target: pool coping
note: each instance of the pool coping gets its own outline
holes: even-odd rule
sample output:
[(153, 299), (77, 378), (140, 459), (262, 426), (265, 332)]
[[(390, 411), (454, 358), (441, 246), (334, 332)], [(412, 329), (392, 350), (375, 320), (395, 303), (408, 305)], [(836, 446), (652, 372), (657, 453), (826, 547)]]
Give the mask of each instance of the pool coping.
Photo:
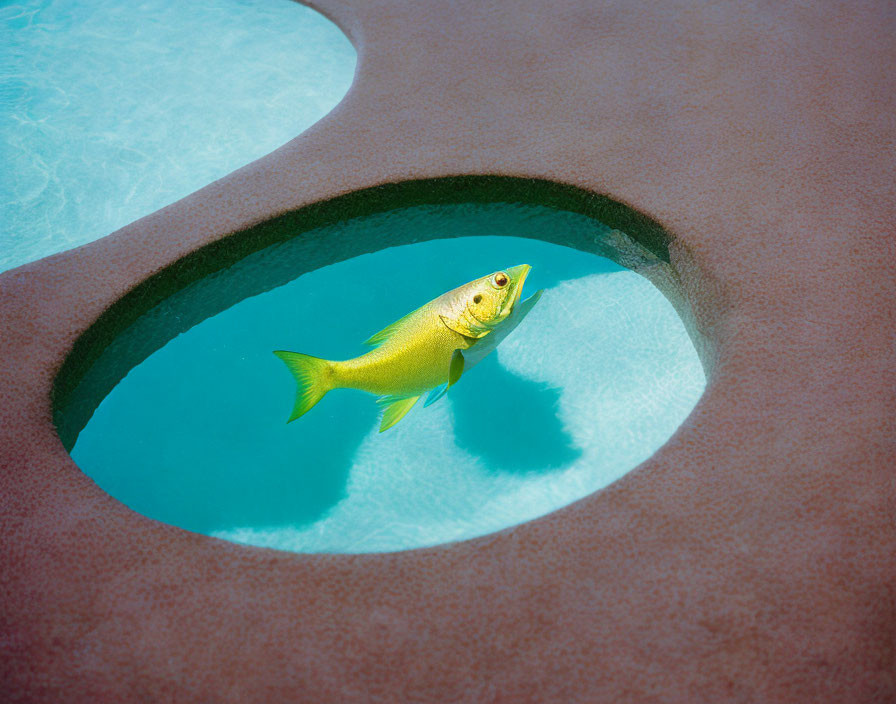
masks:
[[(531, 3), (523, 12), (498, 2), (315, 2), (343, 28), (360, 51), (355, 81), (346, 98), (322, 121), (273, 153), (100, 241), (0, 274), (3, 588), (2, 677), (5, 689), (27, 700), (197, 700), (415, 701), (884, 700), (895, 693), (892, 673), (894, 548), (892, 460), (892, 373), (893, 265), (874, 248), (893, 222), (892, 97), (884, 3), (845, 8), (720, 11), (719, 5), (586, 7), (570, 3)], [(123, 295), (202, 247), (319, 202), (387, 184), (467, 175), (539, 179), (606, 196), (662, 223), (699, 329), (712, 341), (715, 362), (706, 394), (683, 426), (655, 456), (612, 486), (541, 519), (472, 541), (396, 554), (357, 556), (302, 556), (234, 545), (167, 526), (135, 514), (100, 490), (70, 460), (52, 425), (53, 381), (79, 337)]]

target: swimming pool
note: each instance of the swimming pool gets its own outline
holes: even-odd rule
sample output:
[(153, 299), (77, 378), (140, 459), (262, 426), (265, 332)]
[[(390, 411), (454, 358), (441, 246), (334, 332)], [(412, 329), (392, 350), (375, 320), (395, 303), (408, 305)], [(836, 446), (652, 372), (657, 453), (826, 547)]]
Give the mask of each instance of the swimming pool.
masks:
[[(595, 253), (618, 254), (626, 236), (583, 214), (522, 202), (417, 205), (332, 222), (254, 253), (162, 300), (113, 341), (63, 409), (56, 419), (78, 465), (112, 495), (143, 514), (199, 532), (240, 542), (303, 552), (368, 552), (401, 550), (475, 537), (541, 516), (609, 484), (652, 455), (687, 416), (704, 390), (705, 378), (697, 352), (675, 308), (646, 277), (662, 276), (669, 265), (645, 249), (630, 249), (623, 259), (641, 275)], [(331, 392), (305, 416), (287, 426), (296, 385), (272, 350), (289, 349), (337, 360), (361, 354), (363, 339), (436, 295), (489, 271), (524, 262), (533, 265), (526, 287), (546, 289), (539, 303), (497, 351), (464, 377), (443, 400), (425, 409), (420, 403), (400, 424), (380, 435), (373, 396), (350, 390)]]
[(356, 61), (355, 51), (343, 33), (320, 14), (289, 0), (210, 0), (200, 3), (173, 3), (157, 0), (126, 4), (110, 0), (26, 0), (0, 7), (0, 157), (0, 271), (95, 240), (190, 193), (279, 147), (325, 115), (348, 91)]

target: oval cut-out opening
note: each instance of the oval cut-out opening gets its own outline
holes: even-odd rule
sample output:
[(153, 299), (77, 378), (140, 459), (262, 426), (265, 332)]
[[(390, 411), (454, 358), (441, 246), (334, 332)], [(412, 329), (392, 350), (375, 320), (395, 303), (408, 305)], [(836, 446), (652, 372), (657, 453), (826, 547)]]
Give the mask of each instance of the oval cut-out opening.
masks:
[[(664, 255), (585, 214), (532, 203), (472, 201), (391, 208), (325, 224), (240, 258), (236, 263), (163, 298), (106, 339), (104, 351), (88, 365), (57, 406), (57, 422), (77, 464), (105, 490), (142, 514), (188, 529), (240, 542), (303, 552), (363, 552), (401, 550), (475, 537), (538, 517), (602, 488), (645, 460), (667, 440), (697, 402), (706, 382), (697, 352), (671, 302), (648, 280), (674, 282)], [(517, 329), (440, 400), (425, 409), (421, 401), (399, 424), (380, 435), (375, 397), (353, 389), (332, 391), (308, 415), (286, 425), (296, 384), (272, 351), (282, 348), (337, 360), (363, 354), (362, 340), (432, 298), (474, 278), (521, 263), (532, 265), (522, 298), (543, 287), (545, 293)], [(180, 314), (198, 308), (215, 313), (186, 323)]]

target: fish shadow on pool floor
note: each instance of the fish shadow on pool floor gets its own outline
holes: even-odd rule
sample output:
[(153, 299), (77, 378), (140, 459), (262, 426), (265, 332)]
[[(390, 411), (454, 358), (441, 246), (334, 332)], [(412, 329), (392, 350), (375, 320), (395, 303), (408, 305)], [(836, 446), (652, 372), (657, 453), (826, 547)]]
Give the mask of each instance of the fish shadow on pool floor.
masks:
[[(555, 471), (577, 460), (583, 453), (555, 414), (561, 391), (510, 372), (492, 354), (467, 373), (440, 403), (450, 403), (453, 420), (453, 441), (462, 451), (480, 459), (487, 470), (522, 475)], [(294, 508), (289, 523), (296, 527), (307, 526), (326, 517), (347, 495), (349, 477), (357, 460), (357, 452), (366, 440), (381, 445), (391, 439), (388, 434), (402, 431), (400, 426), (378, 434), (375, 407), (369, 395), (338, 389), (322, 402), (315, 413), (309, 413), (297, 422), (304, 425), (295, 429), (305, 442), (295, 443), (297, 457), (307, 469), (298, 473), (282, 485), (275, 504), (283, 510), (291, 502)], [(436, 406), (424, 410), (422, 400), (403, 423), (408, 423), (415, 415), (436, 412)], [(275, 510), (267, 515), (271, 524), (285, 523)], [(333, 443), (334, 431), (339, 440)], [(412, 448), (420, 438), (411, 441)]]
[[(259, 388), (269, 384), (271, 394), (280, 394), (282, 403), (260, 406), (256, 432), (264, 434), (267, 442), (253, 445), (258, 453), (248, 472), (244, 463), (226, 461), (227, 450), (215, 465), (215, 471), (193, 478), (202, 485), (183, 493), (188, 496), (205, 495), (205, 510), (168, 507), (181, 515), (161, 518), (200, 532), (243, 526), (291, 526), (301, 529), (323, 519), (348, 496), (350, 476), (358, 460), (358, 451), (366, 441), (383, 447), (402, 426), (377, 434), (378, 413), (372, 396), (343, 388), (330, 393), (314, 410), (290, 425), (283, 424), (283, 405), (291, 401), (292, 387), (285, 392), (281, 374), (267, 376), (244, 371), (230, 375), (239, 389), (229, 388), (238, 398), (253, 399)], [(464, 452), (479, 459), (487, 470), (521, 475), (554, 471), (577, 460), (582, 453), (555, 413), (561, 391), (507, 371), (492, 354), (467, 373), (438, 404), (448, 403), (453, 417), (453, 443)], [(223, 429), (222, 442), (227, 444), (240, 434), (240, 423), (235, 415), (232, 428)], [(402, 424), (438, 410), (436, 406), (424, 409), (422, 399)], [(226, 417), (215, 421), (216, 426), (228, 422)]]
[(524, 473), (556, 470), (577, 460), (583, 454), (557, 416), (556, 411), (561, 392), (545, 384), (526, 379), (507, 370), (492, 354), (474, 368), (448, 394), (454, 407), (455, 441), (459, 447), (483, 459), (487, 467), (506, 472)]

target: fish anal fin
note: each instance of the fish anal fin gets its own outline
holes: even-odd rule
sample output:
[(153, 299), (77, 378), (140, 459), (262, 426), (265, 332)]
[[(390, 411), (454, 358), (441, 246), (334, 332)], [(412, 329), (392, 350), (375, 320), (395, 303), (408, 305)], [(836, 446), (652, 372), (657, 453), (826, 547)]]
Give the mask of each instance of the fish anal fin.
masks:
[(381, 421), (379, 432), (383, 432), (399, 422), (411, 409), (420, 398), (420, 395), (409, 397), (383, 396), (377, 399), (377, 404), (385, 409)]
[(465, 364), (465, 359), (460, 349), (455, 349), (452, 355), (449, 371), (448, 388), (455, 384), (460, 378), (463, 372)]

